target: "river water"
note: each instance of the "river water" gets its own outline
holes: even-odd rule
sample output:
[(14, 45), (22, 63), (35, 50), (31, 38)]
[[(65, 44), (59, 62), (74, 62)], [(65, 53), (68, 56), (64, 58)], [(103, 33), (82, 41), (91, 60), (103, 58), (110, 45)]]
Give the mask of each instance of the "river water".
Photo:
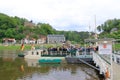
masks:
[(26, 60), (23, 58), (18, 57), (17, 55), (18, 51), (0, 51), (0, 80), (103, 80), (98, 77), (98, 73), (93, 69), (91, 67), (87, 66), (84, 64), (69, 64), (65, 63), (61, 64), (39, 64), (38, 61), (34, 60)]

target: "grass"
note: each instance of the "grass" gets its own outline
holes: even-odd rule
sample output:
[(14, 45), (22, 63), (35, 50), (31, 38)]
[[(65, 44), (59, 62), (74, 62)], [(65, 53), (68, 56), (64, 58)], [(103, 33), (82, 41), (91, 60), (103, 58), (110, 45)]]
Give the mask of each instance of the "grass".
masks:
[(114, 48), (115, 50), (119, 50), (120, 52), (120, 43), (116, 43), (118, 44), (115, 44)]
[[(17, 44), (13, 45), (12, 44), (10, 45), (6, 45), (0, 44), (0, 50), (21, 50), (21, 44)], [(61, 44), (35, 44), (34, 46), (37, 48), (42, 48), (43, 47), (47, 48), (52, 47), (61, 46)], [(24, 44), (24, 50), (30, 50), (32, 45), (30, 44)]]
[[(0, 50), (20, 50), (21, 49), (21, 45), (19, 44), (15, 44), (17, 45), (0, 45)], [(29, 45), (25, 45), (24, 51), (25, 50), (30, 49), (32, 47)]]

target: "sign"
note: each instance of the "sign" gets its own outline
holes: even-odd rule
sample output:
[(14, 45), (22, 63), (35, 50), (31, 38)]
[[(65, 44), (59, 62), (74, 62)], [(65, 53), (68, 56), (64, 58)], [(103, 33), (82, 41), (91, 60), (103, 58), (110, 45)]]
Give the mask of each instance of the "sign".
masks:
[(99, 50), (99, 54), (112, 54), (112, 44), (110, 42), (104, 41), (103, 42), (99, 42), (99, 46), (97, 47), (99, 47), (98, 52)]

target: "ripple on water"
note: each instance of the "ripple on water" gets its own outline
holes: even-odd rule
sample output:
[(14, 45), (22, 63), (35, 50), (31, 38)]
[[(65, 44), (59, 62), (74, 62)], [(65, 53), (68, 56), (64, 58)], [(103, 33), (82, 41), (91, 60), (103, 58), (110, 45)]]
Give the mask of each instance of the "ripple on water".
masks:
[(61, 66), (55, 67), (50, 68), (49, 72), (48, 73), (44, 73), (36, 72), (30, 75), (23, 78), (23, 80), (99, 80), (99, 79), (94, 69), (93, 69), (89, 67), (84, 65), (85, 66), (75, 65), (67, 65), (65, 69), (64, 66), (62, 67), (63, 66), (59, 67)]

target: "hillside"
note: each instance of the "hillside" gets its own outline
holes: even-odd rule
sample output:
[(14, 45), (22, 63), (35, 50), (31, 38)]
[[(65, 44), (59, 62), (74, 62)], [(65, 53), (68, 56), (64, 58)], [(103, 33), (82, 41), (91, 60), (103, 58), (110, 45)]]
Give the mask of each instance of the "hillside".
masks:
[[(60, 34), (65, 35), (66, 40), (73, 41), (71, 42), (76, 42), (83, 43), (84, 39), (91, 38), (95, 38), (93, 37), (94, 33), (95, 32), (91, 32), (91, 35), (89, 35), (89, 32), (85, 32), (83, 31), (79, 32), (75, 31), (59, 31), (54, 29), (50, 24), (46, 23), (42, 23), (40, 22), (36, 24), (35, 23), (34, 24), (32, 20), (30, 21), (24, 18), (20, 18), (16, 16), (12, 17), (14, 16), (9, 16), (5, 14), (1, 13), (0, 14), (0, 42), (2, 42), (2, 39), (5, 38), (15, 38), (16, 40), (20, 40), (29, 36), (29, 38), (33, 38), (37, 39), (40, 38), (41, 35), (46, 36), (49, 34)], [(97, 30), (100, 32), (99, 37), (100, 38), (109, 38), (120, 39), (120, 19), (110, 19), (112, 20), (108, 20), (102, 24), (97, 27)]]
[(120, 39), (120, 19), (110, 19), (112, 20), (108, 20), (99, 26), (98, 25), (97, 29), (100, 33), (99, 38), (109, 38)]
[(33, 38), (37, 39), (42, 35), (47, 36), (49, 34), (61, 34), (65, 35), (67, 41), (68, 40), (69, 40), (73, 42), (78, 42), (82, 43), (84, 40), (85, 39), (89, 37), (89, 32), (85, 32), (69, 31), (58, 31), (54, 29), (51, 25), (46, 23), (42, 23), (40, 22), (36, 24), (35, 23), (34, 24), (32, 20), (30, 21), (24, 18), (20, 18), (16, 16), (12, 17), (12, 16), (5, 15), (7, 14), (0, 13), (0, 40), (1, 42), (3, 38), (15, 38), (16, 40), (20, 40), (24, 38), (29, 36), (29, 38)]

